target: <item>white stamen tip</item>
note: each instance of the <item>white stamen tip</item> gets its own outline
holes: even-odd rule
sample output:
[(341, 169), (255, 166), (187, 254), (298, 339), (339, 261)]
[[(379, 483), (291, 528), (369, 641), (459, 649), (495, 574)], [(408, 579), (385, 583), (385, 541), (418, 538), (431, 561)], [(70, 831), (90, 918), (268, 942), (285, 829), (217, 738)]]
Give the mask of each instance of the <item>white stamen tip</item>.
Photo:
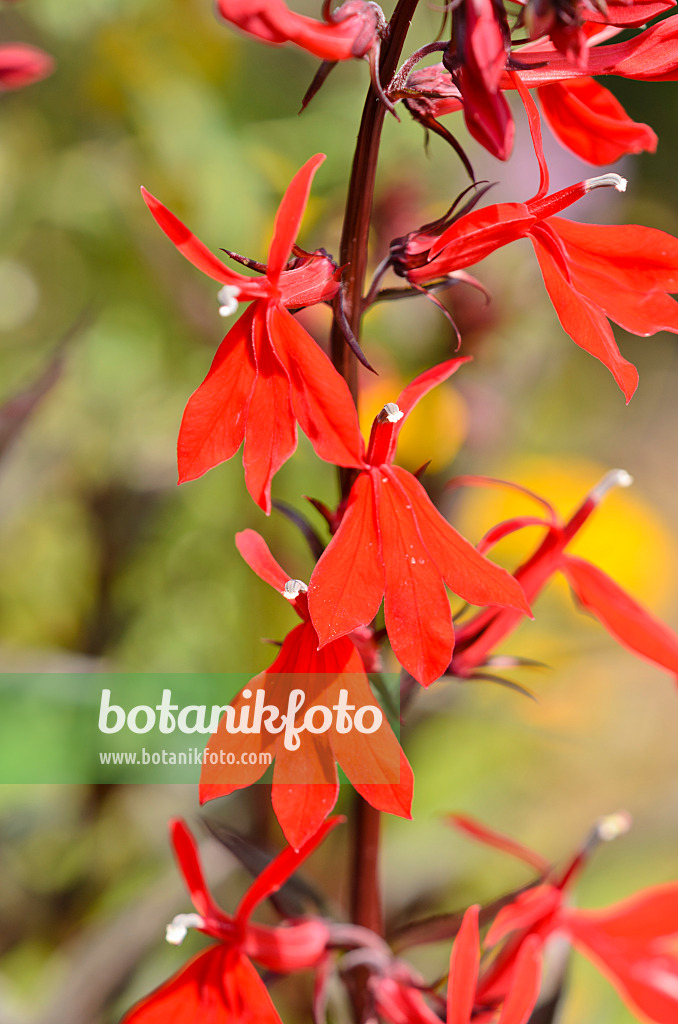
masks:
[(590, 493), (591, 500), (597, 504), (613, 488), (617, 486), (627, 488), (633, 484), (633, 477), (626, 470), (620, 469), (613, 469), (606, 474), (592, 490)]
[(166, 927), (166, 940), (169, 944), (176, 945), (180, 945), (186, 936), (188, 929), (192, 928), (199, 929), (204, 928), (205, 924), (204, 919), (199, 915), (194, 913), (178, 914)]
[(596, 828), (599, 839), (606, 842), (611, 841), (627, 833), (632, 825), (632, 819), (630, 814), (624, 810), (601, 818), (598, 822)]
[(395, 423), (399, 421), (403, 418), (404, 414), (399, 408), (396, 403), (387, 403), (380, 412), (378, 418), (379, 422), (386, 422)]
[(628, 184), (628, 180), (614, 172), (609, 172), (605, 174), (587, 179), (584, 184), (587, 192), (600, 187), (613, 187), (620, 192), (625, 192)]
[(306, 593), (308, 589), (307, 585), (303, 581), (296, 579), (291, 579), (286, 582), (282, 593), (285, 598), (289, 600), (294, 600), (299, 593)]
[(237, 287), (229, 285), (224, 285), (219, 291), (217, 297), (220, 304), (219, 309), (219, 316), (226, 317), (231, 315), (236, 311), (238, 304), (238, 297), (241, 291)]

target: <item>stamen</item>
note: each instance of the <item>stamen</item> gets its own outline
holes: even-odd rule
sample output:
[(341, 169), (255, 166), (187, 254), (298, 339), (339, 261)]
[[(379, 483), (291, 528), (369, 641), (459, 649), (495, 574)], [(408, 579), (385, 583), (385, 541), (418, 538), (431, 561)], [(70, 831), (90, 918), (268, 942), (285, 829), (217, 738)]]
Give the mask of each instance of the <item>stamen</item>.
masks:
[(396, 403), (387, 403), (380, 412), (377, 417), (377, 421), (380, 423), (390, 422), (391, 423), (395, 423), (402, 419), (404, 415)]
[(220, 316), (225, 317), (232, 315), (236, 311), (238, 304), (237, 300), (241, 290), (235, 286), (229, 285), (224, 285), (219, 291), (217, 297), (220, 304), (218, 312)]
[(176, 945), (180, 945), (186, 936), (188, 929), (193, 928), (202, 930), (205, 926), (205, 921), (201, 916), (195, 913), (177, 914), (172, 921), (166, 926), (166, 940), (169, 944)]
[(600, 840), (606, 842), (613, 840), (628, 832), (632, 824), (632, 819), (630, 814), (624, 810), (601, 818), (597, 823), (596, 828), (597, 835)]
[(611, 489), (617, 486), (625, 488), (633, 484), (633, 477), (626, 471), (622, 469), (613, 469), (607, 473), (591, 491), (588, 498), (597, 505)]
[(584, 183), (586, 193), (596, 188), (603, 187), (613, 187), (620, 192), (625, 192), (627, 187), (628, 181), (617, 173), (609, 172), (599, 176), (586, 179)]
[(296, 579), (291, 579), (286, 582), (282, 593), (285, 598), (291, 601), (295, 599), (299, 593), (306, 593), (308, 589), (307, 585), (303, 581)]

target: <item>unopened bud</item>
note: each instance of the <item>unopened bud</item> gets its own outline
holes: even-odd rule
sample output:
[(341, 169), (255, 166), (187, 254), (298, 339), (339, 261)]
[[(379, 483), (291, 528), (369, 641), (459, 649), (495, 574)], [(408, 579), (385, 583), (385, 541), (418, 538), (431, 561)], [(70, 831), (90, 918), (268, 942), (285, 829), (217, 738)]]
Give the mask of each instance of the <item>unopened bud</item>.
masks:
[(205, 928), (205, 921), (201, 916), (195, 913), (177, 914), (172, 921), (166, 926), (166, 940), (169, 944), (176, 945), (180, 945), (186, 936), (188, 930), (192, 928), (201, 929)]
[(377, 422), (382, 423), (388, 422), (395, 423), (399, 421), (403, 418), (404, 414), (399, 408), (396, 403), (387, 403), (380, 412), (377, 417)]
[(299, 593), (306, 593), (308, 589), (307, 585), (303, 581), (296, 579), (291, 579), (286, 582), (282, 593), (285, 598), (291, 601), (297, 597)]
[(603, 187), (613, 187), (620, 192), (625, 192), (629, 181), (615, 172), (609, 172), (602, 175), (590, 178), (584, 181), (586, 193), (596, 188)]

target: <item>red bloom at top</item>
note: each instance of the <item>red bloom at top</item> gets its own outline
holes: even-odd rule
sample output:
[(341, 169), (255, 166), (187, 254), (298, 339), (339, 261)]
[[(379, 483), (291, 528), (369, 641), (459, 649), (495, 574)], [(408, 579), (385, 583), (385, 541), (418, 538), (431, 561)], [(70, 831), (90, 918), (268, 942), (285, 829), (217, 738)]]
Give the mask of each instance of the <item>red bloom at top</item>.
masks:
[(54, 61), (52, 57), (43, 51), (31, 45), (22, 43), (0, 44), (0, 91), (19, 89), (37, 82), (45, 78), (54, 71)]
[(348, 387), (316, 343), (288, 310), (330, 300), (339, 289), (337, 267), (321, 249), (310, 254), (294, 249), (299, 255), (287, 264), (301, 222), (315, 171), (325, 158), (320, 153), (309, 160), (293, 178), (278, 209), (264, 277), (254, 278), (235, 272), (214, 255), (181, 222), (156, 199), (142, 188), (144, 199), (159, 226), (191, 264), (222, 284), (219, 296), (223, 316), (234, 312), (239, 300), (253, 302), (224, 338), (205, 379), (188, 401), (178, 439), (179, 483), (191, 480), (234, 455), (244, 440), (243, 460), (247, 488), (258, 505), (269, 514), (271, 505), (270, 489), (273, 476), (295, 450), (297, 420), (320, 457), (341, 466), (356, 465), (351, 452), (353, 432), (357, 429), (357, 415)]
[[(211, 753), (227, 752), (228, 761), (205, 760), (200, 779), (200, 802), (224, 796), (258, 781), (274, 758), (271, 803), (287, 841), (296, 849), (307, 843), (336, 804), (339, 792), (337, 761), (354, 787), (369, 804), (384, 812), (410, 817), (414, 774), (385, 716), (377, 723), (370, 708), (375, 706), (362, 659), (351, 637), (342, 637), (318, 651), (318, 637), (310, 620), (304, 583), (290, 579), (273, 557), (261, 535), (250, 529), (236, 535), (237, 548), (250, 567), (292, 604), (302, 621), (285, 639), (274, 663), (235, 698), (207, 745)], [(249, 715), (253, 693), (255, 710), (247, 727), (236, 733), (229, 731), (228, 712), (234, 721)], [(368, 715), (367, 729), (355, 727), (364, 709)], [(287, 716), (280, 724), (276, 710)]]
[(374, 422), (367, 453), (358, 430), (353, 437), (353, 453), (360, 470), (351, 490), (341, 524), (312, 574), (308, 595), (311, 617), (322, 646), (373, 620), (384, 597), (385, 624), (393, 650), (402, 665), (425, 686), (444, 673), (454, 647), (454, 629), (445, 585), (473, 605), (506, 605), (529, 612), (521, 587), (508, 573), (483, 557), (436, 510), (421, 484), (412, 474), (393, 464), (398, 434), (406, 416), (430, 389), (453, 374), (467, 359), (453, 359), (424, 372), (402, 391), (396, 404), (387, 404)]
[(546, 288), (561, 324), (573, 341), (608, 367), (629, 402), (638, 384), (638, 370), (620, 354), (609, 319), (636, 335), (647, 336), (663, 329), (678, 334), (678, 304), (668, 293), (678, 291), (678, 239), (661, 231), (637, 225), (595, 225), (572, 222), (555, 216), (596, 187), (612, 187), (624, 192), (627, 181), (614, 173), (591, 178), (548, 196), (549, 179), (542, 148), (538, 114), (527, 90), (514, 75), (527, 109), (541, 176), (539, 191), (526, 203), (503, 203), (450, 215), (392, 242), (391, 262), (395, 272), (416, 286), (455, 275), (517, 238), (529, 238), (535, 250)]
[(315, 967), (325, 954), (329, 933), (328, 925), (318, 918), (300, 919), (275, 927), (250, 924), (250, 918), (257, 905), (280, 888), (342, 818), (332, 818), (297, 853), (286, 847), (253, 882), (233, 916), (226, 914), (214, 901), (205, 881), (195, 841), (182, 820), (171, 822), (171, 838), (178, 863), (197, 913), (179, 914), (167, 928), (167, 942), (181, 944), (189, 928), (195, 928), (217, 941), (193, 958), (182, 970), (143, 1000), (125, 1016), (122, 1024), (168, 1024), (175, 1021), (185, 1024), (280, 1024), (280, 1019), (264, 983), (251, 962), (255, 961), (270, 970), (281, 974)]

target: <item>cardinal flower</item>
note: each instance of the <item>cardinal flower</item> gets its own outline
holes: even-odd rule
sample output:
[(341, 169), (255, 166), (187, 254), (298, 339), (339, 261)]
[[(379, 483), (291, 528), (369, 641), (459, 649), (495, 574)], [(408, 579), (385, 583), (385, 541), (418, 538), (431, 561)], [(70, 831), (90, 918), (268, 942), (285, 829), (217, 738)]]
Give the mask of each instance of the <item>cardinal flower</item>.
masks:
[(420, 482), (410, 473), (393, 464), (398, 434), (407, 415), (430, 389), (451, 376), (467, 359), (453, 359), (424, 372), (402, 391), (396, 403), (388, 403), (375, 420), (366, 453), (359, 431), (354, 434), (353, 453), (359, 469), (339, 528), (317, 564), (310, 581), (308, 598), (311, 618), (323, 646), (372, 621), (384, 599), (385, 624), (394, 653), (402, 665), (425, 686), (437, 679), (448, 665), (454, 644), (454, 629), (445, 584), (465, 600), (476, 605), (507, 605), (530, 614), (519, 584), (504, 571), (483, 557), (435, 509)]
[(294, 919), (276, 927), (251, 924), (250, 918), (257, 905), (280, 888), (342, 819), (333, 817), (298, 852), (285, 848), (255, 880), (233, 916), (226, 914), (215, 902), (205, 882), (196, 844), (183, 820), (171, 822), (171, 838), (177, 860), (196, 912), (178, 915), (167, 928), (167, 942), (180, 944), (190, 928), (199, 930), (217, 941), (196, 956), (180, 971), (143, 1000), (126, 1015), (122, 1024), (168, 1024), (175, 1021), (185, 1024), (280, 1024), (280, 1019), (264, 983), (251, 961), (277, 973), (288, 973), (315, 967), (325, 955), (329, 934), (328, 925), (318, 918)]
[(54, 68), (54, 61), (52, 57), (43, 51), (33, 46), (21, 43), (0, 44), (0, 91), (19, 89), (39, 81), (51, 74)]
[[(523, 516), (503, 523), (489, 533), (480, 547), (485, 551), (511, 532), (528, 526), (545, 527), (546, 535), (535, 551), (514, 573), (531, 603), (555, 573), (562, 572), (581, 606), (592, 614), (621, 645), (658, 666), (678, 675), (678, 636), (636, 601), (599, 568), (584, 559), (568, 554), (566, 549), (608, 492), (614, 485), (627, 486), (633, 481), (624, 470), (612, 470), (595, 486), (567, 522), (559, 523), (551, 506), (541, 498), (533, 495), (547, 513), (547, 517)], [(451, 674), (467, 678), (474, 675), (478, 666), (487, 665), (492, 651), (517, 627), (523, 616), (511, 609), (482, 611), (457, 630), (457, 642), (450, 669)]]
[(254, 500), (269, 514), (271, 479), (296, 449), (298, 421), (319, 456), (338, 465), (353, 466), (350, 450), (358, 419), (348, 387), (316, 343), (288, 310), (330, 300), (338, 291), (337, 268), (324, 251), (302, 252), (287, 264), (306, 205), (313, 175), (325, 156), (319, 154), (310, 159), (294, 177), (283, 198), (276, 217), (267, 266), (262, 277), (254, 278), (235, 272), (212, 254), (173, 214), (143, 189), (143, 196), (155, 220), (178, 249), (196, 267), (222, 284), (219, 296), (223, 316), (235, 312), (239, 300), (252, 303), (221, 342), (206, 378), (189, 400), (182, 421), (178, 443), (179, 483), (191, 480), (234, 455), (244, 441), (243, 461), (247, 487)]
[[(506, 940), (481, 980), (478, 997), (488, 1000), (503, 997), (517, 970), (517, 961), (526, 942), (544, 945), (552, 934), (565, 935), (576, 949), (591, 960), (613, 984), (629, 1008), (643, 1019), (661, 1024), (674, 1024), (678, 1016), (678, 883), (674, 882), (645, 889), (628, 899), (604, 909), (584, 910), (569, 905), (573, 883), (595, 847), (624, 833), (631, 821), (624, 813), (601, 818), (583, 847), (563, 870), (549, 872), (547, 879), (526, 890), (499, 912), (486, 937), (486, 947), (493, 947)], [(486, 830), (473, 822), (472, 834), (483, 842)], [(492, 846), (501, 846), (497, 833), (487, 833)], [(510, 840), (504, 840), (514, 853), (519, 848)], [(527, 851), (526, 861), (533, 864), (535, 855)]]
[(529, 115), (531, 131), (540, 167), (540, 186), (536, 195), (525, 203), (503, 203), (452, 215), (392, 242), (390, 260), (395, 272), (417, 286), (450, 277), (518, 238), (529, 238), (535, 250), (546, 288), (562, 326), (576, 344), (600, 360), (610, 371), (629, 402), (638, 384), (638, 370), (620, 354), (609, 320), (613, 320), (629, 332), (645, 337), (663, 329), (678, 334), (678, 304), (668, 293), (678, 291), (678, 239), (664, 232), (636, 225), (606, 226), (577, 223), (555, 216), (597, 187), (611, 187), (624, 192), (627, 181), (616, 174), (602, 174), (548, 195), (548, 173), (543, 156), (538, 114), (524, 86), (518, 82)]
[[(292, 604), (303, 621), (284, 640), (278, 657), (262, 675), (253, 679), (231, 705), (208, 744), (211, 757), (204, 762), (200, 785), (200, 798), (203, 802), (232, 792), (257, 781), (275, 757), (271, 802), (283, 832), (293, 848), (299, 848), (315, 833), (336, 803), (339, 790), (335, 761), (339, 763), (356, 790), (376, 809), (410, 818), (413, 784), (412, 770), (396, 738), (374, 700), (360, 655), (350, 636), (340, 638), (318, 651), (318, 637), (309, 617), (305, 584), (289, 578), (272, 556), (262, 537), (250, 529), (237, 534), (237, 547), (249, 566)], [(253, 721), (241, 733), (230, 732), (230, 721), (242, 721), (253, 695), (263, 727), (256, 728)], [(286, 718), (278, 721), (275, 710), (286, 713)], [(252, 756), (269, 752), (271, 757)]]

